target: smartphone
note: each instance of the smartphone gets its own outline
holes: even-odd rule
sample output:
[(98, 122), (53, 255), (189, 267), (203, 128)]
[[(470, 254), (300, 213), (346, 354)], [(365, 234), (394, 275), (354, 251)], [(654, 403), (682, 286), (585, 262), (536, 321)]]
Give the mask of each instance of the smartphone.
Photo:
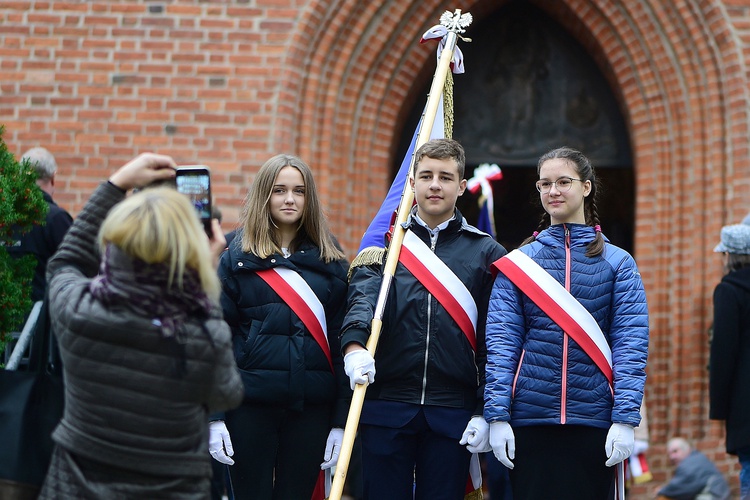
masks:
[(190, 200), (197, 212), (209, 237), (212, 237), (211, 214), (212, 216), (210, 173), (209, 167), (202, 165), (191, 165), (187, 166), (181, 166), (176, 169), (176, 176), (175, 181), (178, 192), (185, 194)]

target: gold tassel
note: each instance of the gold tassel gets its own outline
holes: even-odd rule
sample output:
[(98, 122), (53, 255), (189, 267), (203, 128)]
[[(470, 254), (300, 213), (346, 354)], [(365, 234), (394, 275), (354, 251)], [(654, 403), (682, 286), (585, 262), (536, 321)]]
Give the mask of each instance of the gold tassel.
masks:
[(453, 96), (454, 83), (451, 71), (448, 71), (445, 82), (443, 95), (444, 99), (444, 132), (445, 138), (452, 138), (454, 119)]
[(483, 500), (483, 492), (481, 487), (465, 495), (464, 500)]
[(348, 271), (347, 279), (350, 280), (354, 267), (373, 265), (382, 265), (386, 251), (385, 248), (373, 247), (367, 247), (360, 252), (353, 260)]

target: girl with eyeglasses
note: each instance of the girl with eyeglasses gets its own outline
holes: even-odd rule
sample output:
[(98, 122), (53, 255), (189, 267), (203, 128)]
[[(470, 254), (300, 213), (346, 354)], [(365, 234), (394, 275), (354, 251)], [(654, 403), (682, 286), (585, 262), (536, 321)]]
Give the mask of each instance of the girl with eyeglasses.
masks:
[(601, 231), (596, 203), (598, 183), (590, 162), (581, 152), (565, 147), (546, 152), (539, 160), (537, 187), (544, 212), (538, 228), (518, 249), (493, 264), (498, 271), (491, 295), (487, 323), (487, 381), (485, 391), (485, 418), (490, 424), (490, 444), (497, 459), (509, 468), (515, 498), (597, 500), (611, 496), (615, 466), (632, 454), (635, 427), (639, 424), (648, 346), (648, 316), (644, 288), (634, 260), (627, 252), (609, 243)]

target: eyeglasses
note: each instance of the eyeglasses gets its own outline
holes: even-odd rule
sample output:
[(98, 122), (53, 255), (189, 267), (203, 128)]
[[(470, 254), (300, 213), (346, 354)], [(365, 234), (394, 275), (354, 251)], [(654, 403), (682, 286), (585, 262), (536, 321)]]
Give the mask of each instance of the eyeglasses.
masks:
[(555, 181), (541, 180), (536, 181), (536, 188), (540, 193), (545, 194), (549, 193), (553, 185), (554, 185), (559, 192), (564, 193), (569, 191), (574, 181), (584, 182), (584, 180), (567, 177), (561, 177)]

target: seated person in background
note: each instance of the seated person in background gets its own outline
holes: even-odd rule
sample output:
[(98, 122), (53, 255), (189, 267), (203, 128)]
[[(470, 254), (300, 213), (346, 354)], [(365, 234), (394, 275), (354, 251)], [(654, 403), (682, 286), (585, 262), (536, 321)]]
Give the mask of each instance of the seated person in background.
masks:
[(667, 450), (670, 462), (676, 466), (672, 479), (658, 490), (658, 499), (685, 500), (725, 500), (729, 498), (729, 486), (720, 472), (712, 462), (702, 453), (696, 450), (683, 438), (678, 437), (669, 440), (667, 444)]

